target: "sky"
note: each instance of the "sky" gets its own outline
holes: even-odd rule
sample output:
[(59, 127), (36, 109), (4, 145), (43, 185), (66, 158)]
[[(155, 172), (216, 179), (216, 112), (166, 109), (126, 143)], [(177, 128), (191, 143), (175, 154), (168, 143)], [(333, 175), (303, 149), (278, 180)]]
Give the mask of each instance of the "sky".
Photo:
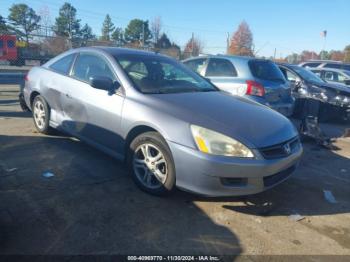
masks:
[[(82, 24), (88, 23), (96, 35), (101, 35), (101, 28), (105, 15), (109, 13), (114, 24), (119, 27), (126, 27), (129, 21), (134, 18), (138, 18), (151, 21), (155, 16), (161, 16), (163, 24), (163, 30), (169, 37), (173, 41), (183, 47), (191, 37), (192, 33), (202, 41), (205, 47), (204, 52), (212, 54), (222, 53), (226, 52), (226, 41), (228, 32), (231, 36), (243, 19), (248, 23), (253, 34), (255, 48), (260, 56), (273, 57), (276, 48), (276, 57), (284, 57), (294, 52), (299, 53), (303, 50), (313, 50), (319, 53), (325, 45), (325, 50), (343, 50), (346, 45), (350, 44), (350, 0), (204, 0), (98, 0), (71, 0), (69, 1), (77, 10), (77, 17), (82, 20)], [(53, 23), (60, 7), (65, 1), (63, 0), (24, 0), (20, 1), (6, 0), (0, 0), (0, 15), (7, 17), (9, 7), (16, 3), (25, 3), (37, 11), (48, 6)], [(326, 41), (320, 36), (323, 29), (328, 31)]]

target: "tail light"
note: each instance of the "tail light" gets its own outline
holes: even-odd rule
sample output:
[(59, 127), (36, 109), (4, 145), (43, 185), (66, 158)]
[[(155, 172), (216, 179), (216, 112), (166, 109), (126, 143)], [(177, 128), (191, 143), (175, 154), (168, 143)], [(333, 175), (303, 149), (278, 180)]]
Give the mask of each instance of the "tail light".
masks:
[(259, 83), (255, 81), (251, 80), (247, 80), (246, 82), (247, 84), (247, 88), (246, 95), (261, 96), (261, 97), (265, 95), (265, 90), (263, 86)]
[(24, 79), (26, 82), (29, 81), (28, 75), (27, 73), (24, 77)]

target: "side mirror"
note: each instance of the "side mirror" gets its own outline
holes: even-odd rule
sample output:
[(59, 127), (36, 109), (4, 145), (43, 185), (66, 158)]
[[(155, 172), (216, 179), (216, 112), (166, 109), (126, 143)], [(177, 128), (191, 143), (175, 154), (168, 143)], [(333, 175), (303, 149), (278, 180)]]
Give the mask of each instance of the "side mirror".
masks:
[(344, 82), (345, 85), (350, 85), (350, 79), (346, 79)]
[(119, 86), (119, 83), (117, 82), (113, 82), (113, 80), (111, 78), (103, 76), (91, 76), (89, 80), (92, 87), (97, 89), (104, 90), (111, 92), (115, 91)]

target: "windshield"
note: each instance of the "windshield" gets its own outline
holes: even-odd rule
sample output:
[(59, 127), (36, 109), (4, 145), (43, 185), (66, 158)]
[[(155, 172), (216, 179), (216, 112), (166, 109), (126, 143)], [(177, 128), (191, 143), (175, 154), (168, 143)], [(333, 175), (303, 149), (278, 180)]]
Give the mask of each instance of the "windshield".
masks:
[(314, 73), (302, 67), (298, 66), (294, 66), (292, 67), (295, 72), (300, 75), (301, 78), (309, 82), (320, 83), (324, 83), (325, 81), (323, 80), (318, 76)]
[(286, 81), (283, 74), (277, 66), (272, 62), (268, 60), (252, 60), (250, 61), (249, 62), (249, 66), (252, 73), (254, 77), (264, 80), (279, 82), (284, 82)]
[(185, 67), (181, 64), (171, 59), (162, 56), (150, 55), (129, 54), (125, 55), (120, 55), (115, 57), (115, 58), (124, 70), (137, 89), (143, 93), (151, 93), (155, 94), (164, 93), (201, 92), (216, 91), (218, 89), (211, 84), (211, 83)]
[(350, 78), (350, 71), (346, 70), (343, 71), (343, 72), (346, 76)]

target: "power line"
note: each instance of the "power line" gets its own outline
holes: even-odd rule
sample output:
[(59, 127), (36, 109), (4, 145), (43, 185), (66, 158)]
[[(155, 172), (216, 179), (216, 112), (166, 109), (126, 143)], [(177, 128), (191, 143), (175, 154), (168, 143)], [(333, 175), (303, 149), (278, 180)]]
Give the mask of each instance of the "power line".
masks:
[[(198, 31), (213, 34), (226, 34), (226, 32), (224, 31), (211, 30), (200, 28), (196, 28), (184, 27), (166, 24), (163, 24), (163, 27), (168, 28), (176, 29), (177, 31), (186, 32)], [(34, 0), (29, 1), (25, 0), (22, 2), (26, 2), (29, 4), (28, 5), (33, 1), (40, 3), (44, 5), (53, 6), (55, 7), (54, 10), (59, 11), (59, 9), (63, 4), (64, 3), (60, 4), (62, 5), (48, 1)], [(105, 13), (102, 13), (85, 9), (79, 8), (78, 12), (88, 14), (95, 16), (94, 19), (100, 18), (106, 15)], [(109, 16), (115, 20), (131, 21), (129, 20), (135, 19), (133, 18), (129, 18), (111, 15)]]

